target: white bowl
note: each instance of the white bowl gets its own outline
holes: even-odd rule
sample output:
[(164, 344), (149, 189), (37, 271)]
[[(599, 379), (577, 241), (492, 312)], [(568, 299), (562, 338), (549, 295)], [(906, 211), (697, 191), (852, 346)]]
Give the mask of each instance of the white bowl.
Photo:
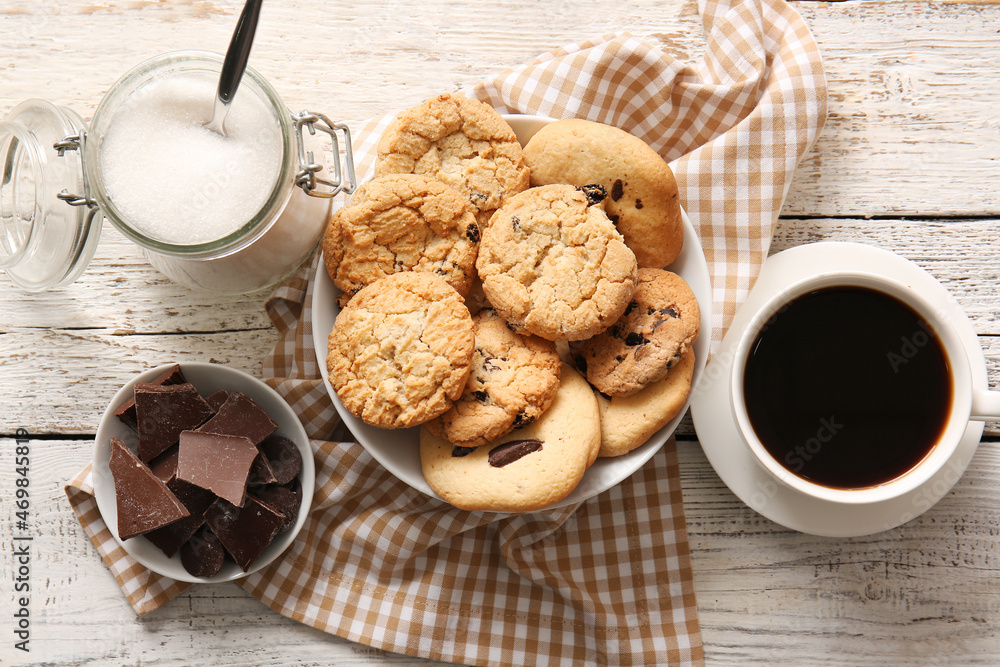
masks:
[(137, 443), (137, 434), (114, 415), (116, 408), (133, 396), (133, 386), (138, 382), (150, 382), (174, 365), (168, 364), (143, 372), (118, 390), (102, 417), (97, 431), (93, 464), (93, 485), (98, 508), (112, 535), (127, 553), (144, 566), (158, 574), (178, 580), (197, 583), (207, 583), (233, 580), (259, 570), (273, 561), (291, 545), (308, 516), (315, 483), (314, 459), (306, 432), (294, 411), (277, 393), (263, 382), (241, 371), (217, 364), (191, 362), (179, 364), (184, 377), (204, 396), (223, 390), (243, 393), (259, 405), (279, 425), (275, 433), (294, 441), (302, 456), (302, 470), (299, 476), (302, 489), (302, 499), (296, 523), (290, 530), (280, 533), (245, 573), (228, 558), (217, 575), (205, 578), (194, 577), (183, 568), (179, 553), (170, 558), (141, 535), (122, 541), (119, 535), (114, 481), (109, 468), (111, 438), (119, 438), (134, 449)]
[[(674, 431), (686, 412), (703, 373), (709, 354), (712, 314), (712, 293), (709, 269), (700, 241), (686, 213), (682, 211), (684, 238), (682, 250), (678, 258), (667, 268), (683, 277), (697, 297), (701, 312), (700, 335), (694, 346), (696, 358), (691, 390), (688, 400), (678, 415), (640, 447), (619, 457), (600, 458), (588, 469), (578, 486), (564, 499), (550, 506), (554, 508), (584, 501), (618, 484), (638, 469), (658, 451)], [(419, 427), (396, 430), (387, 430), (368, 425), (356, 417), (342, 405), (325, 372), (323, 372), (324, 382), (336, 408), (353, 435), (380, 464), (404, 482), (430, 496), (439, 497), (430, 487), (423, 476), (419, 450)], [(312, 299), (313, 337), (319, 368), (325, 370), (328, 351), (328, 337), (339, 310), (335, 301), (339, 292), (328, 275), (321, 260), (314, 282)], [(554, 120), (543, 116), (505, 115), (505, 119), (515, 132), (522, 146), (542, 127)]]

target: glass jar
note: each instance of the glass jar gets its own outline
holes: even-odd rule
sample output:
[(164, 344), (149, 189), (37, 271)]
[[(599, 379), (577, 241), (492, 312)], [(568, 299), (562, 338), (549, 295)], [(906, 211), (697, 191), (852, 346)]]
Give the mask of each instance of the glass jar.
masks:
[[(223, 57), (214, 53), (187, 51), (162, 54), (139, 65), (116, 82), (98, 105), (88, 130), (81, 121), (52, 145), (54, 151), (82, 171), (79, 181), (63, 188), (58, 197), (72, 206), (86, 208), (92, 220), (103, 215), (125, 236), (140, 246), (153, 266), (173, 280), (189, 287), (223, 293), (247, 293), (272, 285), (293, 272), (314, 250), (325, 226), (331, 198), (342, 192), (353, 192), (355, 181), (349, 129), (330, 121), (325, 115), (306, 112), (291, 114), (270, 84), (252, 68), (247, 69), (237, 96), (255, 95), (264, 103), (280, 133), (280, 163), (262, 205), (217, 238), (191, 240), (161, 237), (136, 222), (135, 210), (131, 216), (110, 191), (104, 141), (127, 100), (146, 85), (173, 77), (204, 76), (217, 80)], [(220, 174), (217, 183), (207, 183), (202, 203), (212, 213), (212, 187), (226, 188), (226, 178), (240, 178), (238, 163), (233, 174)], [(322, 138), (329, 140), (332, 174), (320, 178), (321, 165), (315, 163), (314, 154), (324, 150)], [(129, 192), (130, 199), (149, 194), (150, 183), (134, 177), (136, 191)], [(0, 186), (0, 209), (6, 214), (3, 201), (15, 201), (13, 190), (3, 199), (4, 189)], [(136, 142), (128, 150), (149, 151), (147, 144)], [(19, 192), (16, 201), (29, 197), (26, 192)], [(0, 131), (0, 150), (3, 146), (4, 133)], [(212, 99), (206, 101), (206, 109), (212, 109)], [(83, 268), (74, 266), (77, 276)]]

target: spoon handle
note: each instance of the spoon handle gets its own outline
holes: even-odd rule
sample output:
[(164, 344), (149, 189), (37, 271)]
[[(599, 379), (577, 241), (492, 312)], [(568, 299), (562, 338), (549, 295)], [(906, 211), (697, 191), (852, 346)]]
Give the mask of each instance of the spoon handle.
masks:
[(234, 31), (221, 71), (218, 90), (218, 97), (227, 105), (231, 102), (239, 86), (248, 61), (254, 37), (263, 0), (247, 0)]

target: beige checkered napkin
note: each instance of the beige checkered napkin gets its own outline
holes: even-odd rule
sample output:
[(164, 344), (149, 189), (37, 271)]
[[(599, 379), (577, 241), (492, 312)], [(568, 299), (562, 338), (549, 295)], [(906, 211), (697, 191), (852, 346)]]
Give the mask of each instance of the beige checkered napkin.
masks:
[[(291, 548), (277, 563), (241, 581), (246, 589), (281, 614), (339, 636), (395, 652), (471, 664), (636, 664), (701, 663), (702, 653), (674, 441), (669, 441), (646, 465), (620, 485), (580, 505), (520, 516), (462, 512), (411, 489), (380, 467), (359, 444), (348, 442), (325, 390), (312, 344), (311, 280), (316, 262), (277, 291), (267, 307), (281, 339), (264, 365), (264, 375), (299, 413), (314, 442), (318, 484), (310, 519)], [(502, 112), (588, 118), (622, 127), (646, 140), (672, 162), (684, 203), (701, 237), (713, 278), (716, 343), (758, 273), (795, 166), (819, 134), (825, 115), (826, 89), (818, 48), (798, 15), (780, 0), (757, 2), (700, 2), (708, 43), (705, 60), (696, 67), (681, 64), (656, 43), (624, 34), (568, 45), (523, 66), (488, 79), (465, 93), (494, 105)], [(181, 591), (184, 586), (149, 574), (118, 549), (95, 509), (86, 470), (66, 489), (78, 517), (138, 612), (149, 611)], [(387, 115), (355, 133), (359, 173), (370, 174), (375, 142), (390, 119)]]

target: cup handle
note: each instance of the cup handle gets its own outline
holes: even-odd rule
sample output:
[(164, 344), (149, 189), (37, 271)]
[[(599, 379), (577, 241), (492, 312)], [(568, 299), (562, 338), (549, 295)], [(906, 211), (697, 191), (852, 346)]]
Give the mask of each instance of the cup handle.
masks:
[(977, 389), (972, 392), (972, 400), (971, 421), (987, 421), (1000, 420), (1000, 391), (992, 391)]

